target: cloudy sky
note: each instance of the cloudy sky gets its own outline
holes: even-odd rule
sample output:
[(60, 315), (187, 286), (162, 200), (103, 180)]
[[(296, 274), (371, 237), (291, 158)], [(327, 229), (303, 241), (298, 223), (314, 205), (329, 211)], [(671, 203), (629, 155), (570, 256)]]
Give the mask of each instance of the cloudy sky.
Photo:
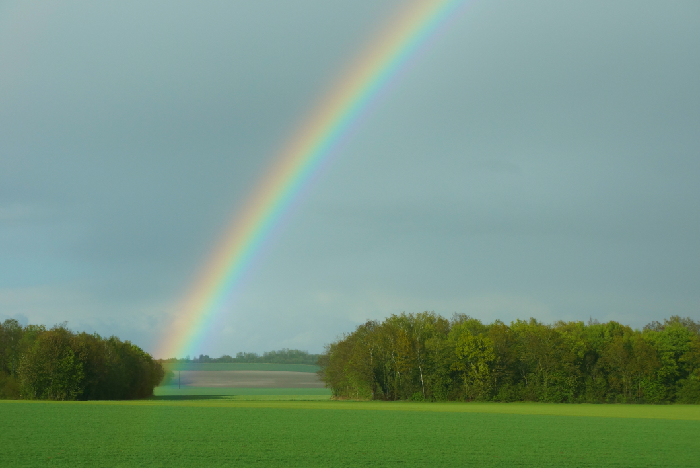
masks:
[[(199, 351), (213, 356), (290, 347), (314, 352), (363, 321), (402, 312), (466, 313), (487, 322), (534, 317), (540, 320), (615, 320), (636, 327), (671, 315), (700, 316), (700, 1), (483, 1), (476, 0), (451, 19), (383, 93), (353, 134), (309, 185), (254, 262), (215, 331)], [(153, 352), (221, 236), (288, 140), (353, 62), (405, 7), (406, 1), (268, 0), (251, 2), (51, 2), (0, 2), (0, 317), (50, 325), (65, 321), (73, 330), (120, 336)]]

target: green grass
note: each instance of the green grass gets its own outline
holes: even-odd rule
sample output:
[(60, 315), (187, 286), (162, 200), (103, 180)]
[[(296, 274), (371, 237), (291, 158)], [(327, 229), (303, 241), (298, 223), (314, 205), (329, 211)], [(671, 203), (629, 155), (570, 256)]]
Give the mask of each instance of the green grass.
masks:
[(0, 401), (0, 466), (333, 466), (555, 466), (574, 467), (611, 466), (642, 467), (665, 466), (684, 467), (697, 466), (700, 455), (700, 406), (674, 406), (503, 404), (402, 403), (331, 401), (244, 401), (213, 399), (166, 401), (153, 399), (133, 402), (52, 402)]
[(285, 371), (314, 373), (318, 371), (319, 367), (314, 365), (298, 364), (275, 364), (253, 363), (178, 363), (173, 362), (169, 363), (163, 363), (163, 367), (167, 370), (175, 371), (179, 370), (184, 371)]

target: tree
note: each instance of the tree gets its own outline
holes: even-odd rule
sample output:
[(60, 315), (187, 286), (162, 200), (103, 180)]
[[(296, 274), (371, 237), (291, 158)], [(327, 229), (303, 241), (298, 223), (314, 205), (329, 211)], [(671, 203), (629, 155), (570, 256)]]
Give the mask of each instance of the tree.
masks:
[(16, 319), (6, 319), (2, 325), (2, 342), (4, 342), (5, 349), (3, 353), (6, 357), (7, 362), (6, 365), (10, 371), (10, 375), (14, 377), (16, 372), (16, 368), (19, 359), (20, 343), (23, 331), (22, 327)]
[(83, 392), (81, 386), (84, 375), (81, 363), (77, 360), (74, 352), (71, 348), (71, 335), (64, 325), (59, 325), (40, 335), (31, 348), (22, 358), (19, 375), (23, 395), (31, 398), (57, 400), (74, 400)]
[(687, 376), (686, 378), (679, 381), (679, 386), (677, 394), (677, 401), (681, 403), (700, 404), (700, 337), (696, 334), (691, 340), (688, 351), (683, 354), (679, 360)]
[(494, 355), (494, 359), (491, 365), (491, 376), (493, 388), (497, 390), (495, 398), (500, 401), (512, 401), (518, 398), (516, 392), (515, 383), (517, 376), (517, 370), (516, 337), (510, 328), (502, 322), (497, 319), (488, 329), (487, 335), (493, 344)]
[(524, 398), (532, 400), (558, 402), (572, 400), (575, 383), (575, 356), (567, 345), (561, 334), (557, 330), (550, 326), (542, 324), (531, 318), (529, 322), (517, 321), (512, 324), (511, 328), (517, 337), (516, 352), (518, 356), (518, 363), (519, 373), (524, 383)]
[(465, 399), (470, 400), (477, 398), (486, 399), (491, 386), (489, 365), (496, 359), (491, 339), (481, 334), (475, 336), (470, 331), (467, 321), (453, 326), (450, 332), (450, 338), (454, 347), (454, 356), (451, 368), (459, 372), (464, 382)]
[(615, 322), (557, 322), (550, 326), (533, 319), (526, 321), (517, 320), (509, 325), (499, 321), (486, 325), (466, 315), (456, 313), (449, 322), (431, 311), (417, 314), (392, 315), (381, 323), (370, 321), (328, 346), (319, 360), (322, 378), (337, 397), (436, 400), (461, 400), (492, 399), (501, 401), (524, 400), (560, 402), (700, 402), (700, 338), (692, 320), (673, 317), (639, 331)]
[(152, 395), (153, 389), (164, 377), (163, 367), (137, 346), (114, 337), (105, 339), (96, 334), (75, 334), (67, 328), (65, 323), (58, 325), (47, 331), (45, 326), (29, 325), (23, 328), (15, 321), (7, 321), (0, 326), (0, 398), (51, 399), (56, 400), (93, 399), (117, 399), (140, 398)]

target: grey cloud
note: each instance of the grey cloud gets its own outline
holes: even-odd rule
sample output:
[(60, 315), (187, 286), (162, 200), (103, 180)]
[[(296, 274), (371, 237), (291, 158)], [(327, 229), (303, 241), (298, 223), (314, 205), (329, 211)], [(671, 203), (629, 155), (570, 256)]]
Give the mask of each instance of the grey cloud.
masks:
[[(427, 308), (448, 315), (457, 310), (487, 320), (524, 315), (540, 313), (543, 319), (619, 319), (637, 326), (669, 314), (697, 314), (698, 236), (700, 88), (695, 84), (700, 71), (698, 2), (473, 2), (419, 54), (382, 95), (362, 123), (320, 171), (260, 253), (221, 320), (221, 331), (202, 352), (216, 354), (266, 350), (285, 345), (315, 350), (364, 318)], [(30, 12), (22, 3), (0, 11), (0, 63), (11, 64), (0, 71), (0, 299), (10, 314), (24, 314), (30, 320), (63, 321), (108, 335), (114, 333), (152, 348), (230, 220), (238, 213), (279, 150), (386, 21), (393, 17), (405, 2), (279, 2), (239, 3), (122, 2), (118, 4), (43, 3)]]

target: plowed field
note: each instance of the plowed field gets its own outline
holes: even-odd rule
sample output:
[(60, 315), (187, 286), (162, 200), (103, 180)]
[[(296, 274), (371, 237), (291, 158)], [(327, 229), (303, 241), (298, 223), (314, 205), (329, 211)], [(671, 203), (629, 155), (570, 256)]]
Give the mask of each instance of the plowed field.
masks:
[(324, 384), (315, 373), (280, 371), (176, 371), (174, 380), (170, 386), (177, 386), (186, 387), (218, 387), (241, 388), (323, 388)]

